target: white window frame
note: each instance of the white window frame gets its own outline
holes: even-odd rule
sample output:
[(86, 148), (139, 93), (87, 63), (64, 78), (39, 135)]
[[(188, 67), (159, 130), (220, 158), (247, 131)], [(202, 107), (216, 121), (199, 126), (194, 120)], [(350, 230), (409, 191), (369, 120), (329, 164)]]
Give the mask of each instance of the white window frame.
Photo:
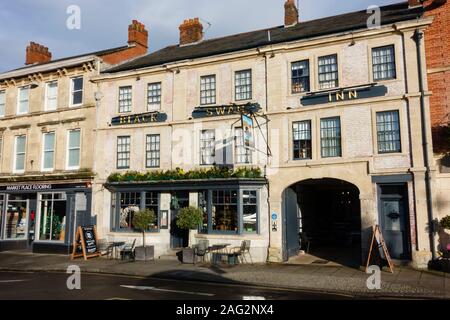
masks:
[[(81, 154), (82, 138), (81, 129), (69, 129), (71, 130), (67, 130), (66, 152), (66, 170), (76, 170), (80, 169), (81, 161)], [(70, 167), (69, 164), (69, 151), (70, 133), (75, 131), (78, 131), (80, 134), (80, 138), (79, 145), (78, 149), (80, 150), (79, 158), (79, 162), (78, 166)]]
[(4, 103), (2, 103), (4, 111), (2, 115), (2, 113), (0, 113), (0, 118), (4, 117), (6, 113), (6, 90), (0, 90), (0, 95), (3, 95), (4, 97)]
[[(37, 211), (36, 209), (37, 214), (36, 225), (36, 233), (35, 242), (44, 243), (63, 243), (66, 241), (64, 240), (42, 240), (40, 239), (41, 233), (40, 235), (41, 221), (42, 216), (41, 213), (41, 208), (42, 196), (51, 194), (52, 196), (52, 210), (53, 212), (54, 201), (55, 203), (54, 196), (56, 194), (64, 194), (63, 198), (65, 198), (65, 200), (55, 200), (58, 201), (66, 201), (66, 206), (68, 205), (67, 200), (67, 194), (64, 192), (43, 192), (45, 193), (40, 193), (38, 194), (37, 205)], [(67, 220), (67, 215), (66, 217), (66, 222)]]
[[(25, 135), (18, 135), (13, 139), (15, 139), (14, 144), (14, 149), (13, 168), (13, 173), (20, 174), (25, 172), (26, 164), (26, 160), (27, 142), (27, 136)], [(25, 142), (24, 161), (24, 169), (22, 170), (18, 170), (16, 169), (17, 161), (17, 148), (18, 138), (21, 137), (25, 137)]]
[[(18, 91), (17, 100), (17, 115), (21, 115), (28, 114), (30, 109), (30, 86), (21, 86), (23, 87), (19, 87), (17, 93)], [(22, 89), (26, 89), (28, 90), (27, 105), (27, 111), (25, 112), (20, 112), (20, 101), (21, 103), (20, 96), (21, 90), (24, 90)]]
[[(56, 133), (52, 131), (53, 132), (49, 132), (43, 133), (42, 137), (42, 146), (41, 165), (41, 171), (46, 172), (50, 172), (54, 170), (55, 162)], [(45, 147), (45, 137), (50, 134), (53, 134), (54, 136), (54, 142), (53, 149), (51, 150), (46, 150)], [(53, 158), (52, 167), (50, 168), (46, 168), (44, 167), (45, 163), (45, 153), (50, 151), (53, 152)]]
[[(82, 76), (76, 76), (78, 77), (74, 77), (70, 78), (70, 89), (69, 102), (69, 106), (71, 107), (75, 107), (83, 105), (84, 95), (84, 77)], [(75, 104), (73, 104), (74, 86), (74, 80), (79, 79), (79, 78), (83, 79), (83, 86), (81, 92), (82, 92), (82, 96), (81, 103)]]
[[(55, 81), (50, 81), (46, 83), (45, 88), (45, 98), (44, 111), (53, 111), (57, 110), (58, 106), (58, 86), (59, 84), (57, 80), (53, 80)], [(54, 109), (50, 109), (49, 106), (49, 85), (55, 83), (56, 83), (56, 94), (54, 97), (55, 102), (56, 100), (56, 104)]]

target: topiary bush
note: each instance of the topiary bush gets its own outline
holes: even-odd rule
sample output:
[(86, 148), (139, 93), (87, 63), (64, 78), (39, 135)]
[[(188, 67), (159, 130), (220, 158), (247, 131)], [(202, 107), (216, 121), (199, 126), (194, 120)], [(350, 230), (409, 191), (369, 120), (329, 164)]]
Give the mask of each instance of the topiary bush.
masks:
[(197, 229), (199, 225), (203, 224), (203, 211), (200, 209), (196, 207), (191, 206), (189, 207), (181, 208), (177, 216), (176, 224), (180, 229), (187, 230), (193, 230)]
[(135, 212), (133, 218), (133, 224), (136, 229), (141, 230), (141, 231), (143, 235), (143, 247), (145, 247), (146, 246), (145, 241), (145, 233), (149, 228), (150, 225), (156, 221), (156, 216), (153, 210), (147, 209), (146, 209)]

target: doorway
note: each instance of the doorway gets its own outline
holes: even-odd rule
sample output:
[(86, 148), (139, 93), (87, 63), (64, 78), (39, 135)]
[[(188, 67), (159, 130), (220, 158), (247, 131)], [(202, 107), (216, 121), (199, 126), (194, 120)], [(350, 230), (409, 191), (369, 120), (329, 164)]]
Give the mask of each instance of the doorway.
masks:
[(379, 210), (380, 226), (389, 252), (392, 258), (403, 260), (411, 260), (411, 246), (409, 241), (410, 237), (409, 230), (409, 212), (408, 207), (407, 184), (403, 185), (379, 185)]
[(184, 230), (179, 228), (176, 224), (177, 217), (179, 213), (180, 209), (184, 208), (189, 206), (189, 191), (177, 191), (171, 193), (171, 210), (170, 239), (171, 249), (178, 249), (186, 247), (189, 245), (189, 235), (188, 230)]
[(312, 263), (326, 263), (331, 262), (351, 266), (360, 266), (362, 261), (361, 250), (361, 214), (359, 194), (359, 189), (354, 185), (343, 180), (331, 179), (312, 179), (299, 182), (286, 189), (284, 198), (285, 204), (285, 216), (284, 220), (286, 233), (284, 237), (285, 241), (285, 258), (296, 256), (300, 250), (304, 250), (307, 254), (312, 256)]

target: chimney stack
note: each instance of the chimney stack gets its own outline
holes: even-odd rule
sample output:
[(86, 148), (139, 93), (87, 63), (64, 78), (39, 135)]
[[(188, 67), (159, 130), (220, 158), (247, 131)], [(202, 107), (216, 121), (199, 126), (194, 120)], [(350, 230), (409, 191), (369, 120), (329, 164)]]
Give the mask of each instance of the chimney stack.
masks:
[(410, 9), (411, 8), (415, 7), (422, 6), (422, 1), (418, 0), (408, 0), (409, 4)]
[(203, 27), (199, 20), (199, 18), (195, 18), (193, 19), (188, 19), (183, 22), (183, 24), (181, 24), (179, 28), (180, 32), (180, 45), (186, 45), (196, 43), (202, 40), (203, 36)]
[(147, 51), (148, 47), (148, 32), (145, 28), (145, 25), (136, 20), (133, 20), (131, 25), (129, 25), (128, 32), (128, 44), (131, 45), (136, 45), (144, 47)]
[(29, 46), (27, 46), (26, 51), (26, 60), (25, 64), (27, 65), (44, 63), (49, 62), (51, 61), (52, 55), (49, 51), (47, 47), (44, 46), (34, 42), (30, 42)]
[(294, 0), (287, 0), (284, 5), (285, 9), (285, 27), (293, 26), (297, 24), (299, 21), (299, 12)]

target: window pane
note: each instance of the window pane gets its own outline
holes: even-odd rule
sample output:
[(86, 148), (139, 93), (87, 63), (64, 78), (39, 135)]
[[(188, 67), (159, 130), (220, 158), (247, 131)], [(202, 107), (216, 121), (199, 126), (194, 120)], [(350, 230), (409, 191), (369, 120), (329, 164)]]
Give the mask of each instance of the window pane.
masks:
[[(27, 202), (22, 200), (13, 201), (9, 200), (7, 204), (6, 212), (5, 227), (5, 239), (26, 239), (27, 225)], [(16, 197), (21, 199), (21, 196)], [(14, 198), (15, 197), (9, 197)]]
[(379, 153), (392, 153), (401, 152), (401, 140), (399, 120), (399, 115), (398, 111), (389, 111), (387, 112), (381, 112), (377, 113), (377, 127), (378, 145), (378, 149)]
[(236, 163), (239, 164), (251, 164), (252, 162), (252, 157), (253, 153), (252, 150), (244, 145), (244, 139), (243, 132), (242, 128), (236, 128), (235, 131), (235, 149)]
[(74, 149), (69, 151), (69, 167), (78, 167), (79, 165), (80, 154), (80, 150), (78, 149)]
[(246, 70), (242, 71), (239, 71), (235, 73), (235, 100), (239, 101), (240, 100), (248, 100), (252, 99), (252, 71), (250, 70)]
[(72, 80), (73, 82), (73, 90), (75, 91), (79, 91), (83, 90), (83, 79), (81, 76), (80, 78), (76, 78)]
[(145, 195), (145, 208), (148, 209), (152, 210), (155, 214), (156, 219), (149, 226), (149, 230), (157, 230), (158, 228), (159, 214), (159, 193), (155, 192), (146, 192)]
[(80, 104), (82, 103), (82, 99), (83, 93), (82, 91), (78, 91), (73, 93), (73, 99), (72, 104), (75, 105)]
[(332, 157), (340, 157), (342, 152), (341, 151), (341, 140), (340, 117), (335, 118), (321, 119), (321, 140), (322, 156), (323, 158)]
[(215, 75), (210, 75), (212, 76), (207, 76), (201, 77), (200, 90), (201, 103), (202, 105), (211, 104), (215, 104), (216, 102), (216, 79)]
[(44, 134), (44, 146), (43, 169), (51, 169), (53, 168), (54, 158), (54, 151), (55, 135), (54, 133)]
[(120, 87), (119, 90), (119, 112), (121, 113), (125, 112), (129, 112), (131, 111), (132, 103), (132, 88), (131, 86), (127, 86), (125, 87)]
[(295, 62), (291, 64), (292, 86), (292, 92), (295, 93), (306, 92), (310, 91), (310, 83), (309, 64), (309, 60), (305, 60), (303, 61)]
[(213, 197), (212, 202), (212, 226), (213, 230), (218, 231), (227, 231), (238, 232), (238, 209), (237, 202), (238, 190), (212, 190)]
[(82, 104), (83, 94), (83, 79), (81, 76), (80, 78), (76, 78), (72, 79), (72, 105)]
[(203, 130), (201, 133), (200, 141), (201, 159), (201, 164), (204, 165), (210, 165), (214, 164), (215, 160), (215, 131), (213, 130)]
[(133, 218), (135, 213), (140, 210), (141, 196), (141, 192), (132, 192), (128, 193), (120, 193), (120, 204), (119, 229), (123, 230), (127, 230), (134, 231)]
[(73, 130), (69, 132), (68, 155), (68, 166), (73, 168), (78, 167), (79, 167), (80, 163), (80, 131), (78, 130)]
[(319, 89), (326, 89), (338, 87), (338, 74), (337, 55), (328, 55), (330, 56), (319, 57)]
[(252, 190), (252, 191), (244, 190), (243, 193), (243, 222), (244, 232), (249, 233), (257, 233), (258, 217), (257, 193), (257, 191)]
[(307, 120), (309, 121), (305, 121), (297, 122), (293, 123), (293, 148), (294, 160), (312, 159), (312, 153), (311, 130), (311, 121)]
[(372, 53), (373, 75), (374, 80), (387, 80), (396, 78), (395, 54), (394, 45), (382, 47), (372, 49)]
[(80, 132), (79, 130), (75, 130), (73, 131), (69, 131), (69, 148), (78, 148), (80, 145)]
[(60, 195), (58, 196), (49, 194), (42, 197), (40, 204), (40, 223), (39, 238), (40, 240), (63, 241), (65, 240), (66, 216), (66, 204), (65, 197)]
[(4, 116), (5, 114), (6, 97), (6, 92), (4, 91), (0, 91), (0, 116)]
[(25, 152), (26, 146), (26, 137), (24, 136), (20, 136), (16, 138), (17, 144), (16, 151), (17, 153), (21, 153)]
[(126, 169), (130, 167), (130, 145), (131, 139), (128, 135), (123, 137), (118, 137), (117, 146), (117, 168), (120, 169)]
[(160, 166), (160, 135), (147, 135), (146, 142), (146, 164), (147, 168), (156, 168)]
[(151, 111), (160, 109), (161, 101), (161, 83), (152, 83), (148, 85), (148, 99), (147, 97), (148, 103), (148, 110)]

